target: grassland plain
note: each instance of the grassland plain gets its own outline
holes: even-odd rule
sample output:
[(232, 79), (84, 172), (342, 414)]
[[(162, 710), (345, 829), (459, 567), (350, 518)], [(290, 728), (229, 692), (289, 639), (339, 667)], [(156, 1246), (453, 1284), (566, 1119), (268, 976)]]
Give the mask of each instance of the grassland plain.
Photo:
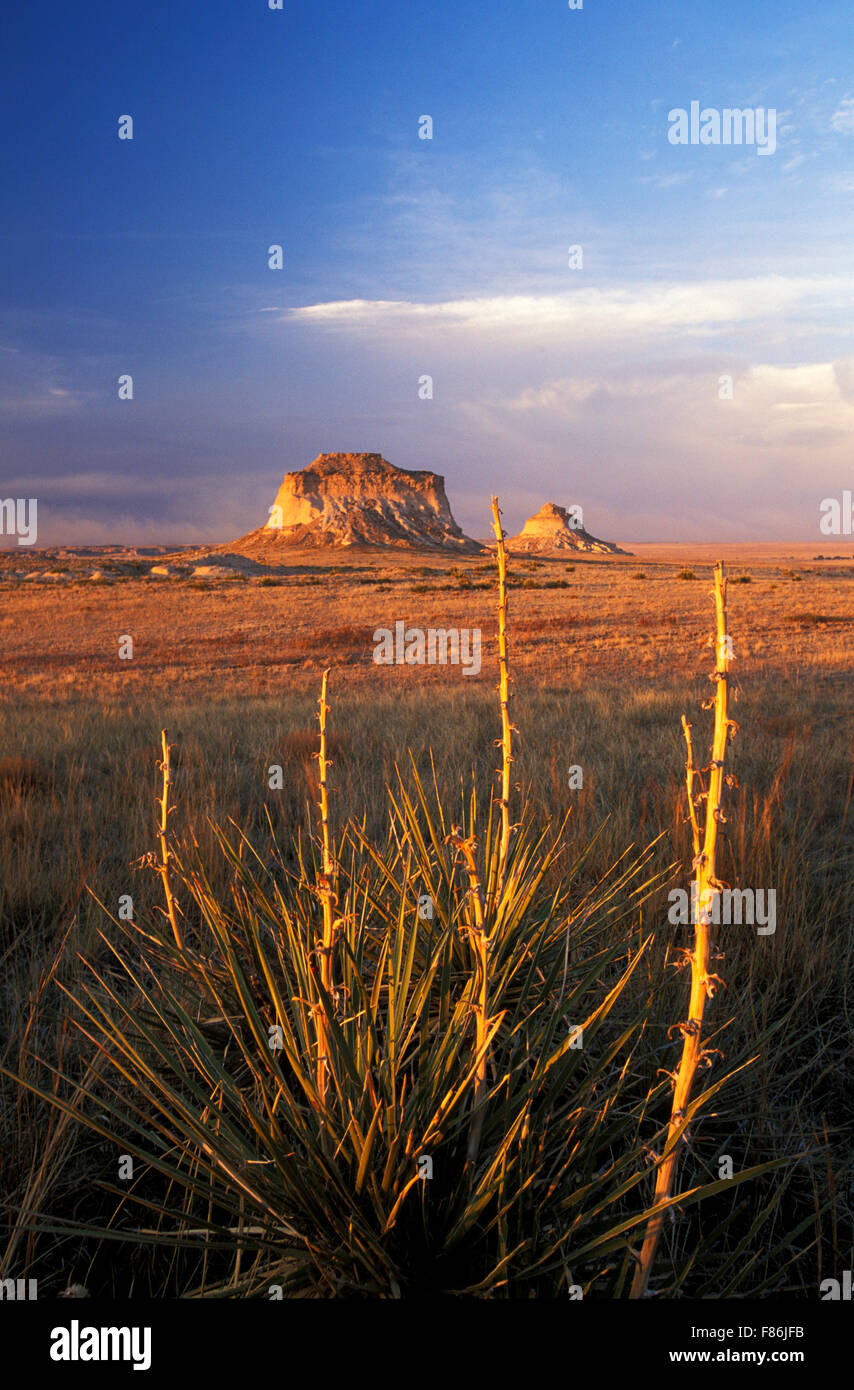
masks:
[[(333, 818), (357, 817), (374, 836), (385, 833), (386, 786), (432, 765), (442, 798), (462, 803), (472, 773), (486, 802), (494, 789), (497, 734), (494, 567), (487, 558), (313, 553), (267, 574), (230, 580), (146, 579), (137, 560), (98, 561), (104, 579), (89, 580), (84, 562), (69, 560), (63, 581), (27, 579), (13, 570), (61, 569), (56, 559), (3, 555), (0, 576), (2, 764), (0, 768), (0, 906), (5, 1066), (45, 1081), (36, 1056), (73, 1072), (85, 1061), (55, 985), (76, 980), (79, 951), (102, 961), (104, 916), (84, 885), (113, 910), (121, 893), (132, 893), (139, 918), (159, 901), (155, 878), (129, 866), (155, 844), (156, 754), (163, 725), (177, 745), (175, 836), (194, 830), (216, 891), (227, 879), (207, 817), (264, 835), (267, 812), (285, 841), (305, 823), (316, 796), (316, 700), (321, 670), (330, 665)], [(717, 1231), (715, 1250), (680, 1290), (710, 1294), (784, 1292), (815, 1299), (820, 1281), (853, 1266), (850, 1085), (854, 1075), (850, 996), (854, 910), (851, 692), (854, 554), (831, 561), (813, 559), (819, 547), (720, 547), (728, 564), (738, 732), (731, 763), (740, 785), (729, 793), (721, 869), (726, 882), (777, 891), (777, 932), (764, 938), (745, 926), (726, 929), (723, 993), (713, 1001), (713, 1041), (728, 1057), (757, 1055), (752, 1042), (775, 1021), (779, 1030), (705, 1118), (685, 1163), (684, 1182), (717, 1176), (719, 1155), (732, 1154), (737, 1168), (789, 1154), (792, 1166), (681, 1217), (667, 1234), (669, 1258), (686, 1253), (703, 1229)], [(635, 546), (632, 558), (511, 559), (510, 626), (515, 723), (520, 731), (513, 777), (540, 822), (568, 817), (564, 853), (571, 863), (593, 842), (577, 878), (580, 895), (632, 847), (651, 845), (663, 884), (638, 911), (637, 938), (654, 926), (656, 943), (631, 985), (647, 1018), (642, 1068), (672, 1065), (667, 1029), (679, 1015), (684, 979), (668, 967), (685, 931), (667, 923), (667, 889), (687, 883), (691, 854), (684, 799), (683, 712), (694, 724), (697, 753), (705, 752), (709, 734), (698, 705), (709, 695), (710, 549)], [(36, 1276), (47, 1295), (77, 1277), (99, 1292), (182, 1292), (180, 1269), (162, 1257), (28, 1229), (33, 1210), (93, 1221), (115, 1206), (93, 1183), (114, 1174), (111, 1147), (5, 1080), (2, 1111), (3, 1277)], [(481, 675), (466, 677), (455, 667), (381, 667), (371, 660), (373, 631), (399, 620), (418, 626), (483, 628)], [(773, 1190), (786, 1189), (768, 1221), (756, 1223)], [(132, 661), (117, 658), (121, 635), (135, 639)], [(283, 766), (284, 788), (270, 791), (268, 768)], [(582, 768), (583, 786), (570, 789), (571, 766)]]

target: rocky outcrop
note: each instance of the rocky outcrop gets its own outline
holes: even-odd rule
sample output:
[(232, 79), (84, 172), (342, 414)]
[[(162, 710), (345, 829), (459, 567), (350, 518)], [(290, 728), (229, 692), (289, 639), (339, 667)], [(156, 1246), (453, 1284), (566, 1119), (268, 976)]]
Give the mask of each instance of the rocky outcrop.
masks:
[(378, 453), (332, 453), (319, 455), (306, 469), (285, 474), (265, 525), (242, 540), (265, 552), (283, 547), (331, 547), (370, 546), (441, 549), (461, 553), (479, 553), (484, 547), (463, 533), (451, 514), (442, 476), (429, 471), (410, 471), (393, 466)]
[(567, 550), (614, 554), (630, 554), (613, 543), (600, 540), (589, 534), (580, 523), (577, 509), (568, 510), (554, 503), (549, 502), (544, 504), (536, 514), (527, 520), (521, 532), (506, 542), (506, 549), (519, 552), (543, 552)]

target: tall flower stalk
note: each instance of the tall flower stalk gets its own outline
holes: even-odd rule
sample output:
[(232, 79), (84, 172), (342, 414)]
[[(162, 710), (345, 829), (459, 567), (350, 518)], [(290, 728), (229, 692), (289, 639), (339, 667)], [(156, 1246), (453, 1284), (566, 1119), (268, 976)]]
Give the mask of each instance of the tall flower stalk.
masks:
[(500, 811), (501, 815), (501, 834), (496, 894), (496, 900), (500, 898), (505, 878), (511, 830), (510, 815), (510, 791), (511, 765), (513, 761), (512, 744), (512, 726), (509, 713), (509, 703), (508, 626), (507, 621), (508, 597), (506, 555), (497, 496), (491, 498), (494, 531), (497, 548), (498, 578), (498, 611), (499, 691), (502, 731), (500, 743), (502, 751)]
[(322, 938), (317, 950), (320, 960), (320, 982), (325, 998), (320, 1000), (316, 1006), (318, 1049), (317, 1072), (317, 1090), (320, 1103), (324, 1104), (327, 1089), (329, 1065), (329, 1029), (325, 1003), (332, 998), (332, 956), (334, 940), (334, 864), (331, 848), (329, 821), (327, 734), (327, 689), (329, 669), (323, 671), (318, 713), (319, 727), (319, 750), (318, 755), (321, 832), (321, 871), (317, 878), (317, 892), (322, 905)]
[(171, 885), (170, 866), (171, 855), (168, 842), (168, 819), (173, 809), (169, 803), (169, 793), (172, 782), (171, 747), (167, 739), (167, 732), (164, 728), (161, 732), (161, 760), (159, 766), (162, 774), (161, 795), (159, 799), (160, 819), (159, 832), (160, 860), (156, 867), (162, 883), (166, 905), (166, 913), (178, 949), (184, 951), (183, 935), (178, 919), (178, 911)]
[(714, 594), (717, 630), (711, 639), (716, 651), (716, 667), (710, 678), (715, 684), (715, 696), (705, 707), (715, 707), (714, 731), (702, 844), (693, 785), (699, 774), (694, 765), (690, 723), (682, 719), (688, 753), (686, 779), (694, 848), (695, 893), (693, 897), (696, 919), (693, 952), (687, 955), (692, 970), (688, 1018), (676, 1025), (683, 1038), (682, 1056), (674, 1078), (673, 1101), (664, 1152), (657, 1169), (653, 1209), (633, 1278), (631, 1298), (642, 1298), (646, 1292), (666, 1213), (655, 1209), (669, 1201), (676, 1174), (680, 1142), (684, 1140), (692, 1088), (698, 1067), (711, 1061), (701, 1042), (706, 1001), (723, 981), (710, 971), (710, 928), (713, 918), (713, 904), (721, 886), (715, 871), (719, 825), (723, 821), (722, 802), (726, 743), (733, 724), (728, 715), (728, 690), (732, 645), (727, 631), (726, 582), (723, 563), (718, 562), (714, 571)]

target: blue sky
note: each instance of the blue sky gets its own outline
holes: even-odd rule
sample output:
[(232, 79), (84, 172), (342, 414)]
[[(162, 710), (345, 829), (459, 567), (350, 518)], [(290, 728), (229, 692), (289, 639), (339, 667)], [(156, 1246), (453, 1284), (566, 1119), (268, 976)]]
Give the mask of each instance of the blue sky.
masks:
[[(283, 474), (332, 449), (380, 451), (396, 465), (442, 472), (456, 517), (469, 533), (487, 533), (489, 493), (499, 492), (511, 530), (545, 500), (582, 505), (589, 530), (618, 540), (817, 539), (820, 499), (852, 486), (854, 218), (854, 17), (849, 0), (827, 0), (818, 13), (792, 0), (701, 4), (586, 0), (580, 12), (557, 0), (364, 4), (246, 1), (48, 4), (8, 11), (0, 35), (4, 55), (0, 302), (0, 495), (39, 497), (40, 543), (224, 541), (262, 523)], [(775, 109), (778, 148), (767, 158), (748, 146), (674, 146), (667, 140), (669, 110), (701, 106)], [(118, 400), (117, 378), (133, 375), (134, 400)], [(133, 115), (134, 140), (118, 140), (118, 117)], [(269, 245), (283, 246), (283, 270), (267, 267)], [(418, 140), (419, 116), (433, 117), (433, 140)], [(433, 376), (433, 400), (418, 399), (418, 379)], [(568, 246), (583, 247), (583, 268), (569, 268)], [(723, 375), (732, 376), (732, 400), (719, 398)]]

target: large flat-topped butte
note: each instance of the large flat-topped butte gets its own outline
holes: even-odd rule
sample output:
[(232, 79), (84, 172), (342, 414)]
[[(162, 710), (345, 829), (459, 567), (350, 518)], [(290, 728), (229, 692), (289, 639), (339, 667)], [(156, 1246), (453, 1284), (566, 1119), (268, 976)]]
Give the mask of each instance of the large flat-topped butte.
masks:
[(451, 513), (442, 476), (427, 470), (406, 470), (393, 465), (377, 453), (325, 453), (302, 470), (286, 473), (264, 526), (242, 539), (261, 549), (368, 546), (441, 549), (462, 553), (479, 553), (483, 547), (463, 533)]

